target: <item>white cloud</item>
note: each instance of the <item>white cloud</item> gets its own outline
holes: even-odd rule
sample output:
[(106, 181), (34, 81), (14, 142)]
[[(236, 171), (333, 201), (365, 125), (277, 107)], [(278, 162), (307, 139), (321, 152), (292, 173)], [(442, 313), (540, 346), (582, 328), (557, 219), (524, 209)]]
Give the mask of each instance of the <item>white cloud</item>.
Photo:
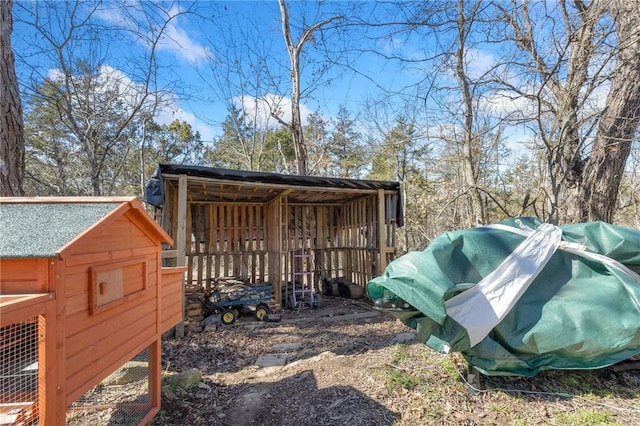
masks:
[(502, 91), (498, 91), (483, 100), (480, 106), (482, 109), (499, 118), (505, 118), (510, 117), (520, 119), (527, 117), (532, 117), (535, 113), (535, 104), (530, 100), (523, 97), (519, 96), (512, 92)]
[(495, 66), (496, 62), (495, 57), (491, 53), (475, 49), (468, 49), (465, 54), (465, 58), (467, 73), (470, 78), (475, 79), (482, 77), (486, 73), (491, 70), (491, 68)]
[(175, 120), (180, 120), (190, 124), (194, 132), (199, 132), (202, 141), (212, 141), (215, 136), (213, 128), (198, 118), (192, 113), (185, 111), (175, 104), (173, 104), (162, 108), (157, 112), (156, 119), (159, 124), (168, 124)]
[[(280, 119), (286, 123), (291, 123), (291, 100), (290, 98), (268, 93), (260, 99), (252, 96), (239, 96), (232, 99), (233, 103), (244, 112), (247, 120), (258, 127), (263, 128), (270, 128), (278, 126), (278, 122), (272, 115), (277, 115)], [(307, 123), (307, 118), (313, 111), (305, 105), (301, 103), (300, 109), (303, 126)]]
[(175, 17), (180, 11), (176, 9), (171, 9), (168, 15), (173, 17), (164, 30), (164, 33), (157, 46), (161, 50), (165, 50), (174, 53), (177, 57), (182, 59), (192, 65), (197, 65), (199, 61), (204, 60), (209, 56), (209, 52), (208, 48), (200, 44), (191, 38), (185, 29), (178, 26), (178, 19), (180, 18)]
[(141, 10), (143, 6), (129, 8), (126, 15), (124, 7), (112, 7), (100, 9), (94, 13), (98, 18), (110, 23), (123, 26), (137, 32), (141, 32), (143, 37), (138, 38), (138, 42), (148, 49), (152, 49), (152, 44), (158, 35), (158, 31), (163, 31), (155, 47), (160, 51), (165, 51), (170, 53), (192, 65), (197, 65), (199, 61), (207, 58), (210, 53), (207, 47), (194, 40), (183, 26), (187, 21), (180, 16), (181, 11), (177, 5), (166, 11), (165, 19), (169, 21), (150, 24), (152, 28), (144, 28), (136, 21), (137, 17), (146, 22), (146, 20), (141, 11), (130, 15), (131, 11)]
[[(145, 92), (143, 86), (134, 82), (124, 72), (107, 65), (102, 65), (97, 72), (95, 90), (101, 101), (108, 102), (118, 99), (130, 111), (141, 102)], [(202, 141), (212, 141), (215, 135), (212, 127), (199, 119), (192, 113), (183, 110), (170, 95), (165, 95), (160, 99), (150, 95), (144, 102), (143, 110), (153, 111), (153, 102), (160, 102), (155, 109), (155, 120), (160, 124), (168, 124), (177, 119), (189, 123), (194, 131), (199, 131)], [(60, 81), (65, 75), (58, 69), (50, 69), (47, 73), (48, 78)], [(100, 95), (109, 93), (109, 97)]]
[[(118, 100), (129, 112), (138, 105), (142, 103), (143, 106), (150, 109), (155, 101), (155, 97), (147, 95), (147, 99), (144, 99), (145, 93), (143, 85), (134, 82), (123, 72), (109, 65), (103, 65), (98, 67), (92, 80), (93, 84), (91, 88), (93, 96), (99, 97), (104, 104)], [(62, 82), (66, 75), (59, 69), (49, 69), (47, 72), (47, 78), (55, 81)], [(80, 79), (84, 76), (78, 75), (69, 76), (73, 82)], [(77, 86), (82, 87), (82, 83)]]

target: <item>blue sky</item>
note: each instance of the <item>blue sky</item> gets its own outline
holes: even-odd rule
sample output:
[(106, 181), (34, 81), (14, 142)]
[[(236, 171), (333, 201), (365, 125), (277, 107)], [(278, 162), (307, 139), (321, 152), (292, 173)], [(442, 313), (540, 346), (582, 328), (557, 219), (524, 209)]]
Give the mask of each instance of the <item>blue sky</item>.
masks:
[[(92, 15), (91, 22), (98, 26), (109, 27), (114, 25), (131, 28), (142, 15), (138, 9), (143, 8), (156, 17), (156, 26), (140, 27), (141, 38), (128, 34), (104, 34), (98, 49), (101, 63), (121, 72), (136, 81), (133, 63), (148, 54), (148, 43), (143, 38), (151, 35), (167, 17), (173, 17), (163, 30), (165, 35), (159, 40), (156, 52), (160, 66), (159, 82), (174, 93), (174, 101), (159, 113), (158, 120), (163, 121), (179, 118), (189, 122), (207, 142), (218, 135), (230, 101), (237, 103), (253, 99), (283, 102), (285, 112), (290, 85), (286, 73), (288, 61), (280, 25), (280, 13), (277, 1), (200, 1), (191, 5), (190, 13), (184, 13), (190, 5), (184, 3), (162, 3), (163, 15), (147, 4), (131, 1), (127, 9), (115, 3), (106, 2)], [(316, 87), (303, 100), (303, 113), (319, 110), (327, 118), (331, 118), (343, 104), (356, 116), (366, 98), (375, 97), (381, 88), (389, 90), (398, 89), (421, 80), (424, 76), (414, 70), (402, 70), (375, 54), (360, 52), (359, 57), (339, 58), (341, 64), (332, 66), (318, 83), (312, 83), (314, 69), (309, 63), (325, 59), (320, 54), (321, 43), (309, 43), (305, 49), (305, 70), (302, 81), (303, 88)], [(47, 47), (43, 40), (27, 22), (33, 21), (36, 2), (17, 0), (14, 9), (14, 27), (13, 46), (18, 54), (16, 66), (22, 83), (27, 84), (35, 66), (39, 78), (56, 71), (56, 64), (36, 49), (37, 45)], [(372, 2), (338, 2), (321, 4), (314, 2), (291, 2), (290, 15), (295, 41), (299, 36), (298, 28), (340, 14), (369, 14), (377, 5)], [(344, 47), (357, 47), (374, 51), (399, 53), (402, 49), (408, 56), (421, 54), (412, 40), (392, 37), (382, 40), (359, 39), (360, 30), (348, 27), (330, 47), (338, 51)], [(269, 70), (270, 76), (249, 76), (246, 80), (262, 78), (261, 82), (251, 81), (243, 94), (238, 87), (242, 82), (224, 66), (237, 63), (248, 73), (252, 63), (263, 62)], [(45, 16), (42, 1), (38, 7), (45, 26), (53, 25), (52, 32), (62, 34), (70, 19), (63, 3), (48, 2), (57, 13), (53, 18)], [(97, 48), (78, 45), (73, 54), (79, 57), (93, 54)], [(91, 10), (83, 5), (77, 12), (78, 16)], [(230, 61), (228, 55), (237, 55), (237, 61)], [(348, 60), (350, 69), (342, 67)], [(428, 44), (428, 40), (420, 40), (421, 44)]]
[[(163, 91), (166, 103), (156, 114), (156, 121), (166, 124), (177, 118), (188, 122), (207, 144), (219, 135), (230, 104), (245, 106), (246, 111), (256, 111), (255, 120), (268, 127), (277, 123), (265, 110), (274, 106), (283, 112), (282, 119), (288, 121), (290, 82), (288, 75), (289, 60), (282, 35), (278, 1), (246, 1), (146, 2), (130, 0), (124, 4), (108, 1), (103, 2), (92, 12), (91, 5), (83, 3), (75, 12), (77, 21), (82, 21), (91, 11), (90, 26), (78, 35), (78, 41), (65, 46), (65, 52), (76, 59), (86, 59), (112, 72), (120, 73), (133, 82), (132, 86), (144, 79), (144, 61), (149, 57), (151, 40), (161, 31), (155, 50), (158, 62), (158, 88)], [(302, 116), (317, 110), (329, 124), (343, 105), (357, 121), (362, 132), (380, 136), (381, 126), (392, 127), (397, 116), (404, 113), (422, 123), (424, 134), (434, 135), (455, 125), (424, 97), (426, 81), (436, 75), (455, 88), (455, 82), (449, 70), (432, 68), (437, 61), (423, 61), (450, 43), (447, 33), (439, 33), (437, 42), (429, 30), (406, 32), (390, 27), (351, 26), (327, 29), (326, 36), (330, 43), (322, 43), (320, 32), (304, 49), (302, 87), (305, 95), (302, 99)], [(72, 19), (68, 2), (15, 0), (13, 46), (17, 54), (16, 67), (22, 87), (56, 72), (56, 55), (46, 51), (49, 45), (32, 25), (37, 9), (42, 23), (59, 41), (63, 39)], [(343, 1), (333, 2), (294, 2), (288, 3), (294, 42), (298, 40), (302, 29), (337, 15), (350, 18), (334, 22), (375, 21), (403, 21), (412, 10), (411, 3), (394, 3)], [(477, 44), (467, 52), (468, 73), (476, 77), (491, 67), (495, 60), (493, 52)], [(504, 134), (515, 142), (528, 139), (524, 127), (508, 129)], [(503, 110), (518, 109), (521, 105), (500, 101), (491, 107), (499, 114)], [(329, 62), (329, 65), (316, 81), (315, 72)], [(439, 100), (449, 103), (448, 94), (443, 92)], [(424, 109), (426, 101), (434, 108)], [(397, 56), (409, 61), (396, 61)]]

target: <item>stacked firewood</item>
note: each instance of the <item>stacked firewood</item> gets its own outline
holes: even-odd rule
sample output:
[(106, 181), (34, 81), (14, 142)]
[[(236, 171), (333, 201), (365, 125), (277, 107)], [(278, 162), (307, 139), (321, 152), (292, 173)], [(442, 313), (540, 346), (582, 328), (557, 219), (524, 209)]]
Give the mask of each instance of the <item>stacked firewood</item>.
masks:
[[(204, 328), (203, 320), (208, 313), (204, 307), (202, 302), (208, 295), (204, 287), (196, 285), (192, 285), (185, 288), (185, 297), (186, 301), (185, 308), (185, 332), (201, 332)], [(224, 292), (233, 289), (241, 289), (245, 287), (246, 282), (234, 277), (220, 277), (212, 280), (212, 290)]]
[(203, 325), (204, 315), (202, 302), (199, 298), (191, 296), (186, 299), (185, 316), (185, 332), (201, 332), (203, 329)]

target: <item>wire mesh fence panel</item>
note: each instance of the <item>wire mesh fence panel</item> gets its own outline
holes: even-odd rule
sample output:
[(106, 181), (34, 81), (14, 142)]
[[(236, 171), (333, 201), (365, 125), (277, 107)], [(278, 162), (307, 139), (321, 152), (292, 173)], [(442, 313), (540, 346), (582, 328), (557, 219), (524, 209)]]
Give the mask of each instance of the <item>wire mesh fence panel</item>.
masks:
[(118, 425), (137, 425), (151, 409), (151, 401), (149, 389), (149, 359), (148, 350), (145, 349), (89, 391), (75, 401), (67, 410), (66, 423), (69, 426)]
[(8, 325), (0, 329), (0, 425), (35, 425), (39, 423), (38, 412), (38, 317), (22, 322)]

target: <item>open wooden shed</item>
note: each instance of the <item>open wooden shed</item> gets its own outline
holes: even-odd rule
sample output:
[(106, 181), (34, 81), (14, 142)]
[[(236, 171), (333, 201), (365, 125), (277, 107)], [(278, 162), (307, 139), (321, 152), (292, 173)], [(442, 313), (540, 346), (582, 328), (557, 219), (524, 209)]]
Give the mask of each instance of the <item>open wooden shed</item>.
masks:
[[(158, 412), (160, 404), (161, 335), (182, 320), (182, 277), (184, 268), (161, 268), (161, 243), (172, 244), (172, 240), (144, 210), (141, 202), (135, 198), (62, 197), (58, 198), (0, 198), (0, 408), (1, 424), (28, 424), (55, 425), (74, 424), (74, 417), (83, 416), (85, 424), (104, 424), (105, 416), (92, 418), (96, 410), (108, 409), (114, 424), (145, 424)], [(142, 392), (132, 400), (108, 400), (107, 386), (97, 387), (121, 367), (135, 359), (142, 370)]]
[(176, 243), (165, 251), (165, 258), (174, 258), (177, 265), (187, 265), (186, 284), (211, 289), (215, 280), (221, 277), (235, 277), (249, 283), (272, 283), (275, 303), (279, 305), (286, 300), (286, 289), (301, 283), (319, 290), (324, 279), (343, 277), (351, 282), (364, 287), (370, 279), (382, 273), (388, 262), (395, 257), (396, 227), (403, 224), (399, 184), (395, 182), (330, 178), (278, 174), (161, 163), (146, 188), (144, 201), (156, 207), (156, 219)]

